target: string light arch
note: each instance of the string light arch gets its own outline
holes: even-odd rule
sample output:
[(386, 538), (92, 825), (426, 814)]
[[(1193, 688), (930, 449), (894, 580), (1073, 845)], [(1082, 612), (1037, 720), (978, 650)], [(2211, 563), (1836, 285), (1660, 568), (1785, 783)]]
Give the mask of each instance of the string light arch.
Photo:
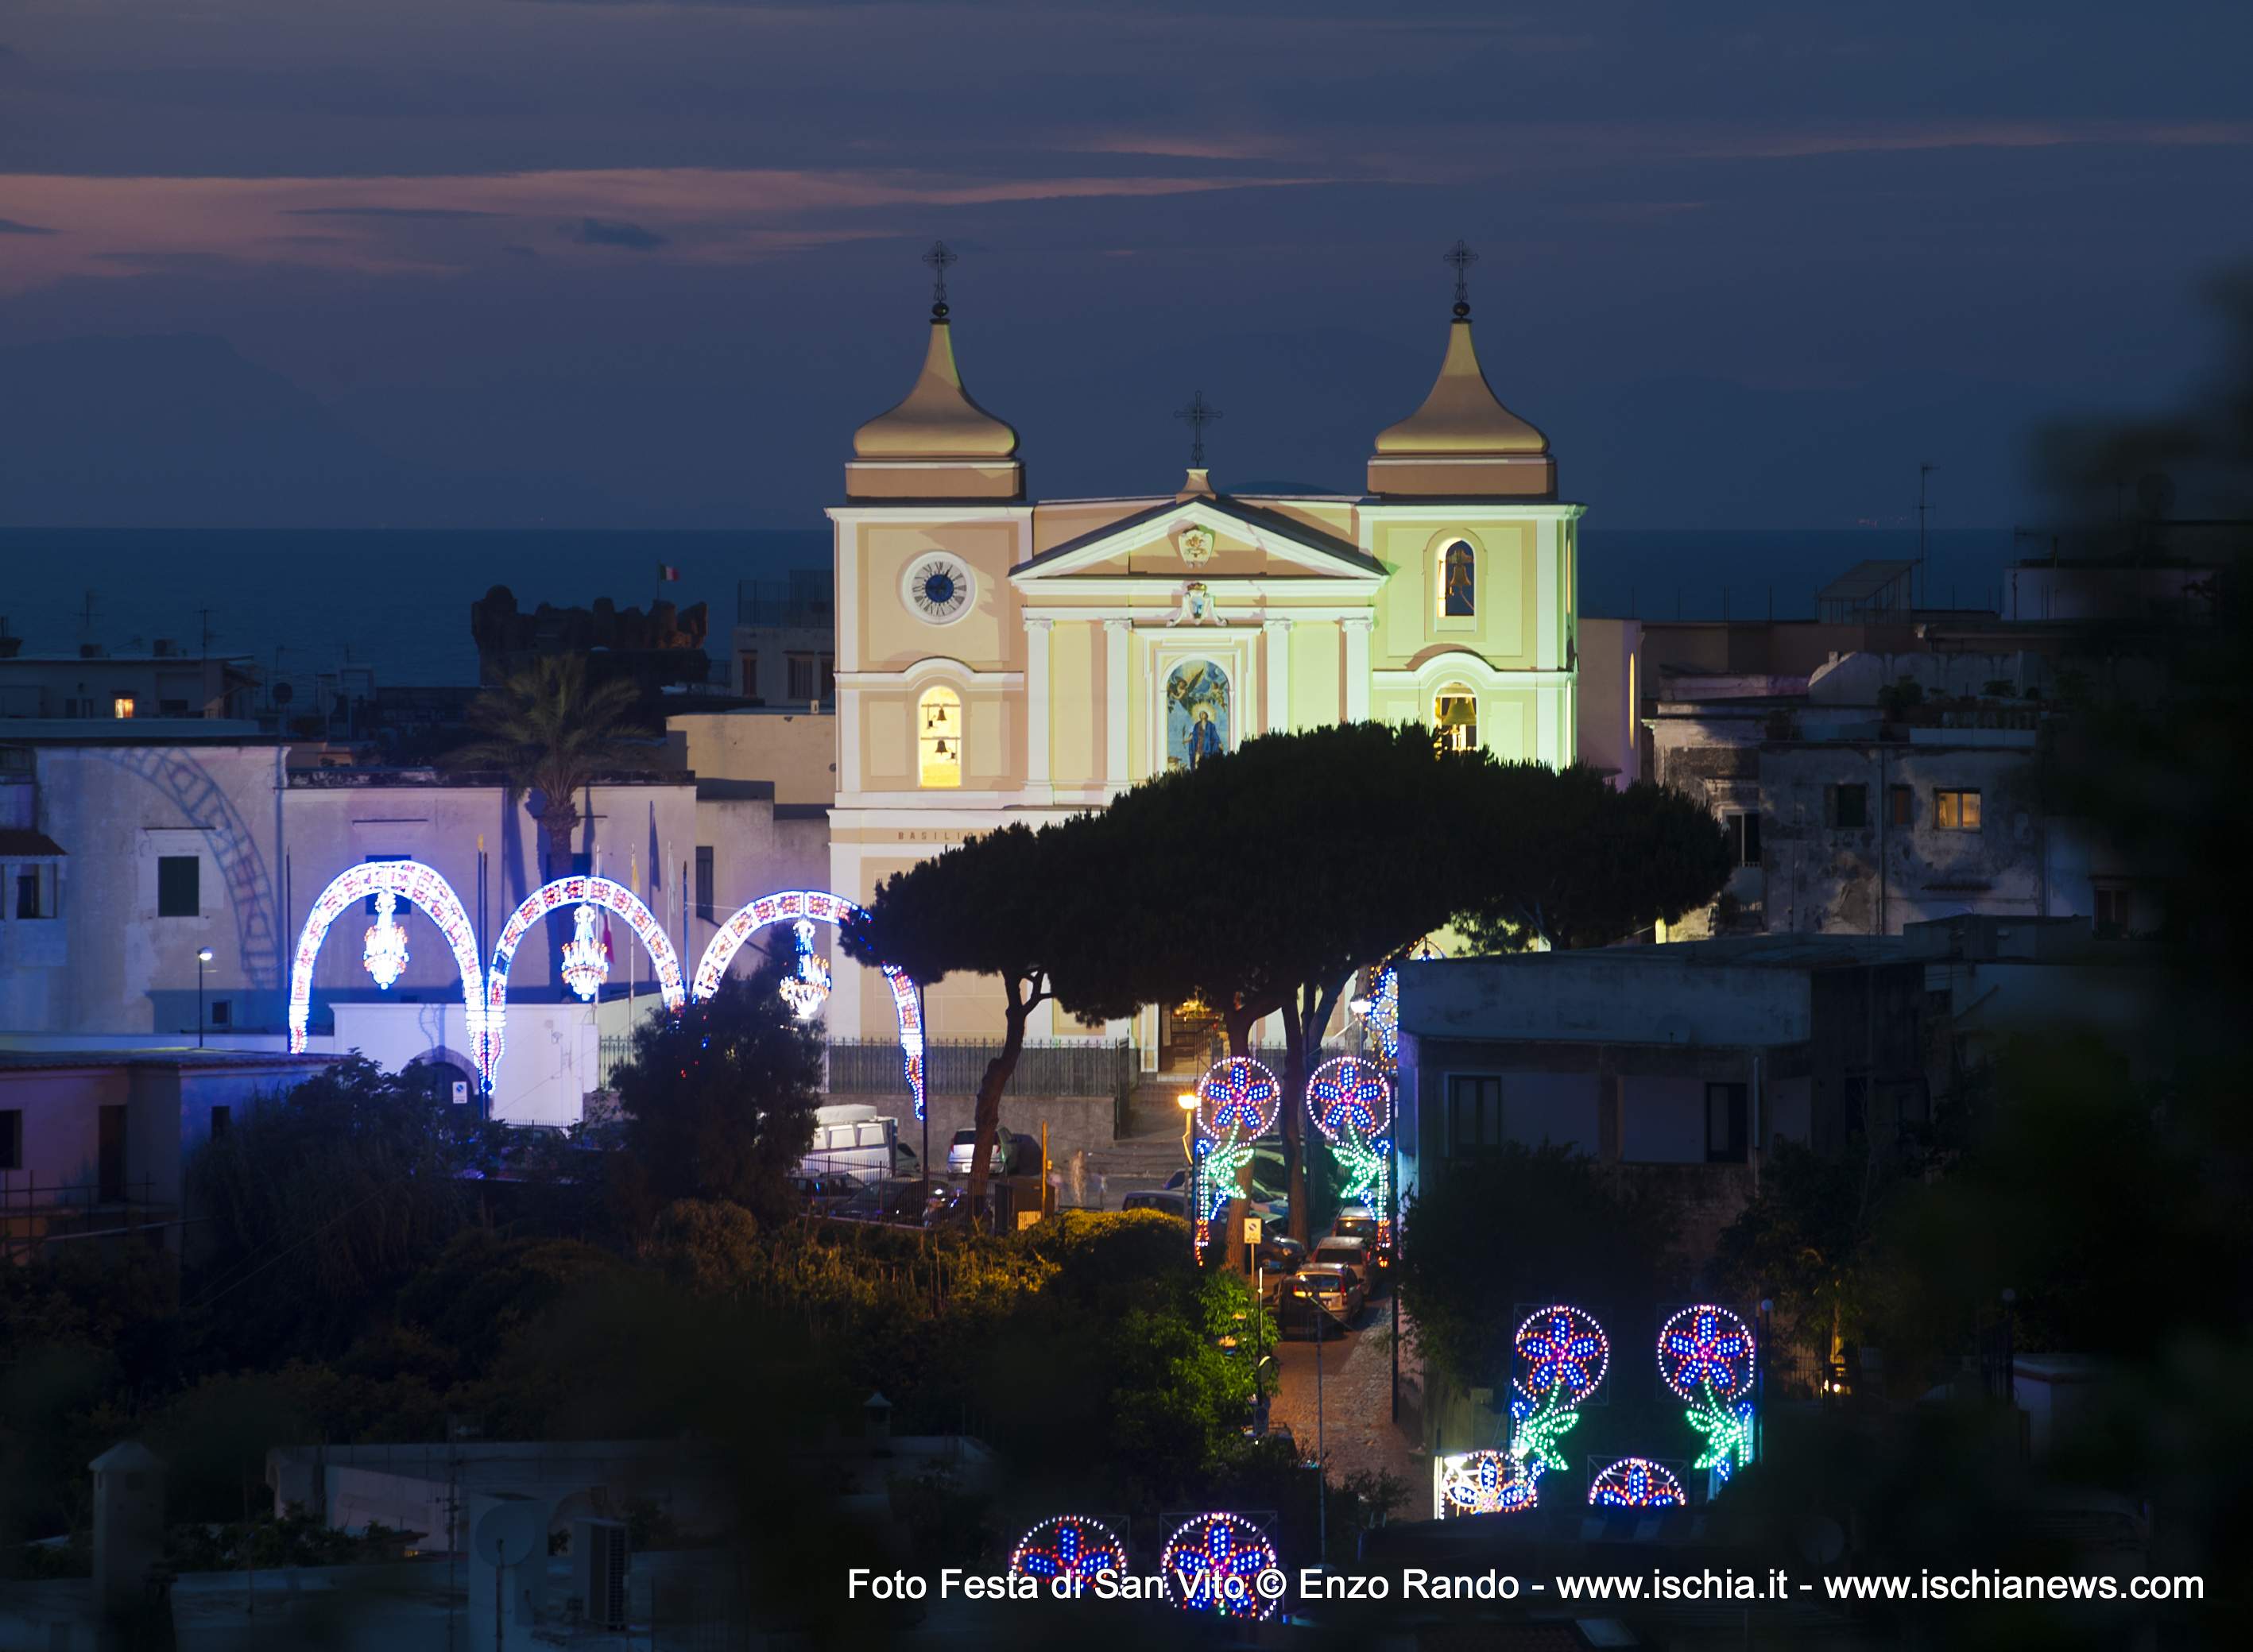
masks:
[(485, 1086), (490, 1092), (505, 1047), (505, 1023), (508, 973), (518, 946), (542, 917), (562, 907), (584, 904), (620, 916), (647, 953), (667, 1012), (677, 1014), (687, 1004), (680, 965), (663, 926), (645, 903), (624, 886), (601, 876), (576, 875), (550, 881), (527, 896), (512, 914), (496, 940), (487, 979), (482, 1057)]
[[(840, 928), (866, 914), (855, 903), (831, 892), (799, 889), (773, 892), (743, 905), (721, 924), (701, 954), (693, 980), (692, 995), (701, 1002), (714, 996), (736, 954), (756, 931), (771, 924), (808, 919)], [(904, 1073), (918, 1120), (925, 1114), (926, 1078), (921, 1004), (913, 981), (897, 965), (885, 965), (881, 968), (892, 995), (897, 1021)]]
[[(482, 1049), (486, 1016), (486, 1003), (473, 925), (454, 889), (435, 868), (412, 860), (369, 861), (348, 868), (328, 884), (314, 903), (301, 930), (292, 965), (288, 1013), (290, 1050), (303, 1053), (308, 1042), (315, 963), (335, 919), (360, 901), (386, 893), (406, 899), (437, 928), (451, 951), (460, 974), (467, 1036), (473, 1049)], [(376, 975), (379, 986), (387, 990), (391, 983)]]

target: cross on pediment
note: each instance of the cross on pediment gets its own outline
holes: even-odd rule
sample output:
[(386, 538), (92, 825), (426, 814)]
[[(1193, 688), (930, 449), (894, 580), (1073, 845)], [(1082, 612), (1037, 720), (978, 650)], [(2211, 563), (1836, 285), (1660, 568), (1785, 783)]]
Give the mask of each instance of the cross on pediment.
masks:
[(1206, 425), (1223, 416), (1222, 412), (1207, 403), (1201, 390), (1195, 393), (1189, 403), (1173, 415), (1189, 423), (1193, 436), (1189, 464), (1192, 469), (1203, 468), (1206, 463), (1203, 433)]

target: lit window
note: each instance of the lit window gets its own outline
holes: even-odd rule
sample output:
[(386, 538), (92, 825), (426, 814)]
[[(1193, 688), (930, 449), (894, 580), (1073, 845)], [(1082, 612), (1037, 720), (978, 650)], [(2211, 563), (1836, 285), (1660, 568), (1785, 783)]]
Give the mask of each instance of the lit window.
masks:
[(951, 687), (935, 687), (924, 692), (919, 701), (920, 784), (926, 788), (955, 788), (961, 784), (962, 710), (959, 695)]
[(1981, 793), (1976, 790), (1941, 790), (1936, 791), (1936, 816), (1937, 829), (1948, 831), (1977, 832), (1981, 826)]
[(119, 695), (115, 698), (113, 703), (113, 716), (120, 720), (129, 720), (135, 716), (136, 699), (130, 695)]
[(1440, 612), (1443, 617), (1458, 617), (1475, 616), (1475, 556), (1472, 547), (1464, 541), (1455, 540), (1446, 547), (1440, 557)]
[(1433, 701), (1433, 721), (1436, 741), (1442, 749), (1469, 750), (1478, 747), (1477, 708), (1475, 694), (1467, 687), (1457, 683), (1440, 689)]

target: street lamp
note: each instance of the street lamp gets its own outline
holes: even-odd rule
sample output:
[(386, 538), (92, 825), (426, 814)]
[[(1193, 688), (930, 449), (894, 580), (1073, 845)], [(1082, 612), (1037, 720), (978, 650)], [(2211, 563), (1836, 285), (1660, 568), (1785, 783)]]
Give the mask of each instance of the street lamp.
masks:
[(206, 946), (198, 951), (198, 1049), (205, 1046), (205, 980), (206, 968), (214, 957), (213, 951)]
[(1196, 1251), (1196, 1229), (1199, 1194), (1196, 1157), (1190, 1142), (1200, 1098), (1195, 1090), (1177, 1093), (1177, 1105), (1183, 1113), (1182, 1143), (1187, 1168), (1184, 1181), (1187, 1196), (1186, 1206), (1192, 1237), (1193, 1253)]

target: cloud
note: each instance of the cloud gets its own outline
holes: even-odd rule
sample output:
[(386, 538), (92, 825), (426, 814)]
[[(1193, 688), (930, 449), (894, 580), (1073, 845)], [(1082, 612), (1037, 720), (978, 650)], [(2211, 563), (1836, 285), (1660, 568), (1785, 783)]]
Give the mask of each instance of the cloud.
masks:
[(565, 225), (558, 232), (581, 245), (617, 247), (638, 251), (651, 250), (669, 244), (669, 237), (629, 221), (600, 220), (591, 217), (582, 219), (576, 229)]
[(284, 208), (287, 216), (298, 217), (382, 219), (422, 220), (481, 220), (500, 217), (504, 214), (481, 210), (431, 206), (351, 206)]
[(53, 229), (45, 227), (25, 223), (9, 219), (0, 218), (0, 234), (51, 235), (56, 233)]

